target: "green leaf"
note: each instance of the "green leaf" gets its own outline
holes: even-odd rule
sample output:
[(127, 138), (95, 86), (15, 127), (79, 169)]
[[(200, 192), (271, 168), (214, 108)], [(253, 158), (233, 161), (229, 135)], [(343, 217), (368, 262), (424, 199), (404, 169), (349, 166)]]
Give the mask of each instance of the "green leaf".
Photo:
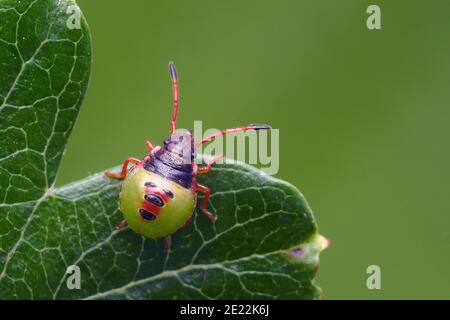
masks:
[[(128, 229), (117, 231), (113, 228), (121, 219), (118, 203), (119, 182), (99, 174), (56, 190), (53, 186), (59, 163), (85, 93), (89, 76), (91, 57), (89, 30), (83, 18), (80, 29), (67, 29), (67, 7), (74, 1), (37, 0), (33, 1), (0, 1), (0, 200), (0, 298), (41, 299), (105, 299), (222, 298), (316, 298), (321, 291), (312, 282), (318, 266), (318, 254), (328, 243), (319, 235), (311, 210), (297, 189), (285, 182), (261, 174), (258, 170), (241, 163), (215, 166), (212, 173), (198, 178), (212, 189), (210, 209), (220, 217), (214, 226), (203, 215), (196, 212), (188, 225), (173, 236), (173, 252), (168, 255), (164, 253), (162, 240), (145, 239)], [(81, 271), (81, 289), (70, 290), (67, 285), (70, 278), (66, 271), (70, 265), (77, 265)]]
[(44, 0), (26, 1), (0, 0), (0, 7), (0, 130), (0, 199), (2, 203), (10, 204), (35, 200), (39, 199), (54, 182), (60, 160), (84, 96), (89, 78), (91, 61), (90, 35), (86, 24), (82, 19), (81, 29), (70, 29), (65, 25), (70, 15), (66, 13), (69, 6), (74, 5), (74, 1), (60, 1)]

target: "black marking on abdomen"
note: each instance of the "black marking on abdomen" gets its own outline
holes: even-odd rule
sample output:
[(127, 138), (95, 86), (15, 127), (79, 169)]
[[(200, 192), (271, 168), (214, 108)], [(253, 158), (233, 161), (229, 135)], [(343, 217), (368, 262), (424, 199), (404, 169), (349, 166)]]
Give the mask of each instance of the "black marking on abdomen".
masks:
[(150, 194), (145, 194), (144, 198), (148, 201), (155, 205), (160, 207), (164, 206), (164, 203), (162, 199), (158, 195)]
[(169, 198), (173, 199), (174, 197), (174, 195), (172, 191), (168, 189), (163, 189), (163, 191)]
[(144, 218), (146, 220), (155, 220), (157, 216), (152, 213), (144, 209), (139, 209), (139, 212), (142, 218)]
[(154, 183), (152, 182), (145, 182), (144, 186), (146, 187), (150, 187), (154, 188), (158, 186)]

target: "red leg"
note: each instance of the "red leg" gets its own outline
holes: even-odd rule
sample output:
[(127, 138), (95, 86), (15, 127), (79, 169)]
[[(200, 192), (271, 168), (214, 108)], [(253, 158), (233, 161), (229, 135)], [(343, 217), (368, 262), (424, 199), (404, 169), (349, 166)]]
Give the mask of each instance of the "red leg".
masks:
[(197, 147), (203, 144), (211, 141), (219, 136), (235, 133), (243, 131), (256, 130), (270, 130), (271, 128), (270, 126), (266, 125), (248, 125), (250, 126), (235, 128), (223, 130), (221, 131), (211, 135), (196, 143)]
[(127, 224), (126, 220), (122, 220), (116, 227), (116, 230), (120, 230), (124, 229), (127, 225)]
[(217, 161), (222, 158), (223, 158), (223, 155), (220, 155), (213, 157), (211, 160), (206, 163), (206, 166), (198, 168), (197, 172), (198, 174), (209, 173), (211, 170), (211, 166)]
[(127, 159), (126, 159), (124, 163), (123, 164), (122, 169), (120, 173), (111, 172), (107, 172), (104, 174), (108, 177), (112, 178), (123, 179), (126, 177), (128, 165), (131, 163), (132, 164), (136, 164), (140, 162), (141, 160), (132, 157)]
[(198, 184), (196, 186), (196, 191), (200, 191), (204, 193), (205, 195), (201, 203), (200, 208), (203, 214), (205, 214), (209, 220), (213, 223), (217, 220), (217, 216), (208, 211), (207, 206), (207, 204), (209, 200), (210, 194), (210, 189), (205, 186)]
[(154, 147), (150, 141), (148, 139), (146, 142), (145, 140), (145, 145), (149, 151), (150, 152), (152, 151)]
[(171, 235), (169, 235), (164, 238), (165, 243), (164, 246), (164, 252), (169, 253), (171, 252)]

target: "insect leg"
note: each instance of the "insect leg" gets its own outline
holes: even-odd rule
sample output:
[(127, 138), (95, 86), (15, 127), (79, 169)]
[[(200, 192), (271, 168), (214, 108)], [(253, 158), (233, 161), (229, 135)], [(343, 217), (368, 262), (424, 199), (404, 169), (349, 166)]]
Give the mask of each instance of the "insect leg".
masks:
[(204, 193), (205, 194), (200, 206), (200, 208), (203, 214), (205, 214), (209, 220), (213, 223), (217, 220), (217, 216), (208, 211), (207, 206), (207, 204), (209, 200), (210, 194), (210, 189), (205, 186), (198, 184), (196, 186), (196, 191), (200, 191)]
[(214, 134), (211, 135), (196, 143), (197, 147), (203, 144), (211, 141), (220, 136), (239, 132), (243, 131), (256, 130), (270, 130), (271, 128), (270, 126), (266, 125), (250, 125), (248, 126), (235, 128), (223, 130)]
[(222, 156), (224, 155), (220, 155), (213, 157), (211, 160), (206, 163), (206, 166), (198, 168), (197, 174), (209, 173), (210, 172), (212, 168), (211, 167), (215, 162), (224, 157)]
[(120, 230), (124, 229), (127, 225), (127, 224), (126, 220), (122, 220), (116, 227), (116, 230)]
[(145, 143), (145, 145), (149, 151), (150, 152), (152, 151), (154, 147), (152, 143), (148, 140), (146, 140)]
[(107, 172), (104, 174), (108, 177), (112, 178), (123, 179), (126, 177), (128, 165), (131, 163), (132, 164), (136, 164), (142, 161), (136, 158), (131, 157), (127, 159), (126, 159), (124, 163), (123, 164), (122, 169), (120, 173), (111, 172)]
[(164, 252), (169, 253), (171, 252), (171, 235), (169, 235), (164, 238), (165, 243), (164, 246)]

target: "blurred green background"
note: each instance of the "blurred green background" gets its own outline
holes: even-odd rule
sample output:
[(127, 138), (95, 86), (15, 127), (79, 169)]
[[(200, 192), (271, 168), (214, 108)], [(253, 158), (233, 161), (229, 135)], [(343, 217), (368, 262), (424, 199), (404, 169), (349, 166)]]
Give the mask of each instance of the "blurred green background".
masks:
[[(321, 255), (321, 268), (317, 282), (324, 290), (323, 299), (450, 298), (450, 203), (449, 199), (450, 163), (449, 139), (450, 101), (450, 1), (312, 1), (287, 0), (277, 1), (246, 0), (209, 1), (77, 0), (91, 27), (94, 55), (93, 72), (88, 94), (71, 138), (58, 178), (59, 186), (120, 163), (128, 156), (142, 157), (146, 150), (142, 142), (148, 138), (159, 143), (168, 135), (171, 101), (171, 91), (167, 68), (169, 59), (176, 62), (180, 79), (181, 95), (180, 126), (190, 128), (195, 120), (203, 120), (203, 128), (225, 128), (248, 123), (269, 123), (280, 130), (280, 170), (277, 176), (294, 184), (305, 194), (315, 213), (322, 234), (332, 240), (332, 246)], [(381, 6), (382, 30), (371, 31), (366, 28), (366, 8), (370, 3)], [(373, 264), (381, 266), (381, 290), (368, 290), (366, 268)]]

